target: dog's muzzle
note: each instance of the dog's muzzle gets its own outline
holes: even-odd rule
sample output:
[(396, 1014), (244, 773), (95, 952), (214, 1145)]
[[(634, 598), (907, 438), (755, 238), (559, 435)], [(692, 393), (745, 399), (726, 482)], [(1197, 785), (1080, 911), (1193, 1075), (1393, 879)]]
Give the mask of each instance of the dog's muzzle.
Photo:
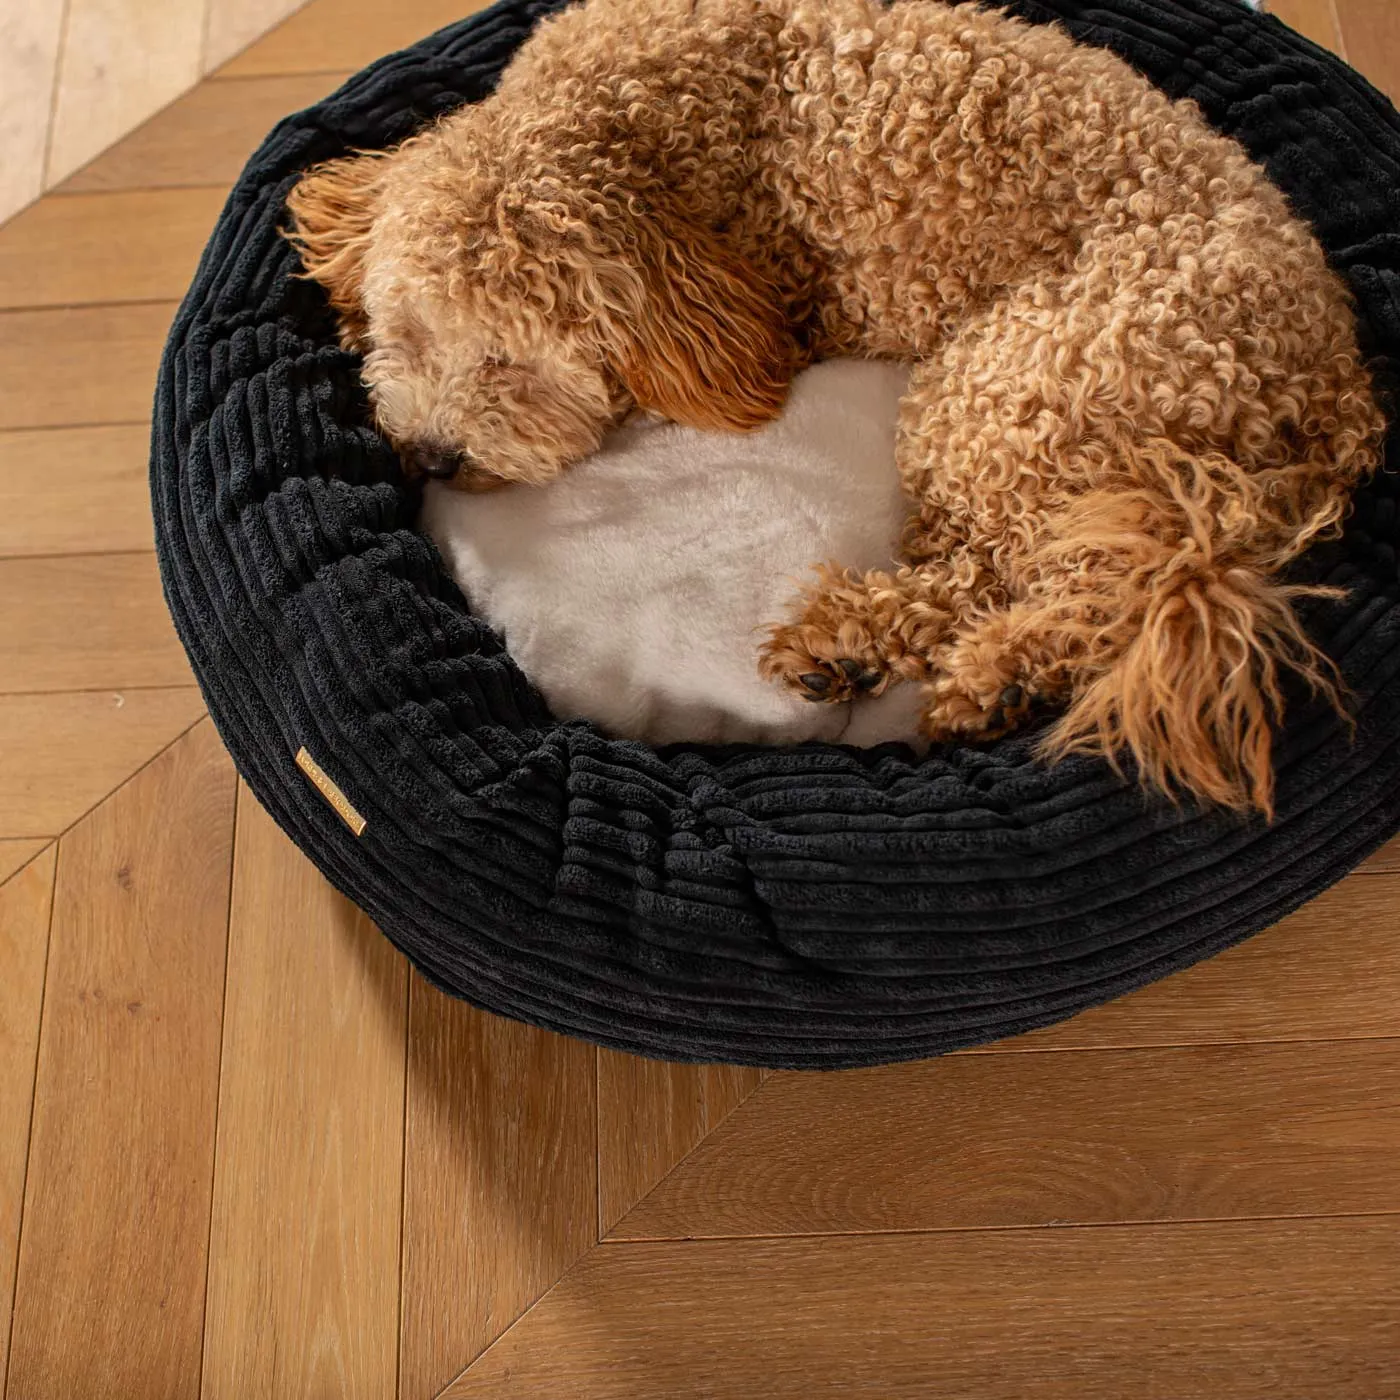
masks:
[(441, 449), (416, 445), (403, 449), (401, 456), (405, 470), (410, 475), (451, 482), (455, 489), (473, 492), (491, 491), (505, 484), (501, 478), (484, 470), (478, 460), (469, 452), (453, 449)]

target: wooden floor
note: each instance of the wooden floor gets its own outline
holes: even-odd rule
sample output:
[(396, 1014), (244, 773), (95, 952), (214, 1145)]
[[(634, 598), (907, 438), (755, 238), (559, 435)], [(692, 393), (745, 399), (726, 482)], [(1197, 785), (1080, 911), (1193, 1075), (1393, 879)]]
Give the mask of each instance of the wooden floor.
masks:
[[(932, 1063), (829, 1077), (670, 1067), (606, 1053), (473, 1013), (431, 990), (285, 840), (234, 777), (167, 622), (156, 577), (145, 493), (146, 420), (155, 355), (226, 185), (273, 118), (315, 98), (364, 61), (456, 16), (447, 0), (315, 0), (296, 17), (0, 232), (0, 1197), (0, 1388), (8, 1400), (481, 1396), (501, 1400), (775, 1400), (812, 1396), (983, 1400), (1395, 1400), (1400, 1394), (1400, 842), (1280, 927), (1201, 967), (1053, 1030)], [(1392, 0), (1277, 0), (1293, 21), (1400, 95), (1400, 7)]]
[(8, 217), (86, 163), (304, 3), (300, 0), (7, 0), (0, 13), (0, 218)]

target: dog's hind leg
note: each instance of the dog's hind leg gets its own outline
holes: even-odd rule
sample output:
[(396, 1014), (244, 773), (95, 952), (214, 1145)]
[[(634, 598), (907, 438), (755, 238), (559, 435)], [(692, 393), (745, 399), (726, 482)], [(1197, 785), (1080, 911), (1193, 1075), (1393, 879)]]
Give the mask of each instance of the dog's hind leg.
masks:
[(925, 729), (937, 739), (991, 737), (1014, 725), (1037, 695), (1069, 702), (1041, 745), (1047, 758), (1078, 752), (1130, 757), (1146, 785), (1225, 804), (1271, 810), (1271, 730), (1282, 708), (1282, 675), (1290, 670), (1316, 691), (1336, 698), (1328, 663), (1302, 630), (1291, 604), (1303, 592), (1277, 577), (1282, 564), (1339, 522), (1350, 483), (1368, 467), (1373, 415), (1357, 390), (1355, 357), (1312, 342), (1306, 317), (1280, 325), (1269, 353), (1257, 350), (1248, 315), (1266, 316), (1265, 300), (1290, 305), (1265, 266), (1228, 249), (1218, 257), (1222, 279), (1242, 267), (1240, 297), (1214, 300), (1169, 267), (1155, 283), (1124, 254), (1050, 289), (1023, 289), (966, 326), (936, 357), (944, 372), (905, 413), (904, 482), (986, 555), (1008, 594), (1006, 604), (965, 614), (936, 658)]
[(794, 620), (775, 626), (760, 651), (760, 674), (767, 679), (781, 681), (810, 700), (843, 701), (860, 694), (877, 694), (898, 680), (923, 680), (929, 676), (931, 658), (945, 639), (960, 608), (956, 572), (946, 564), (926, 563), (861, 573), (833, 564), (820, 565), (799, 600)]
[(1078, 752), (1132, 758), (1144, 786), (1269, 813), (1272, 803), (1271, 732), (1283, 709), (1283, 672), (1292, 671), (1316, 693), (1340, 703), (1332, 666), (1305, 633), (1292, 607), (1297, 597), (1326, 590), (1283, 582), (1242, 549), (1221, 548), (1213, 518), (1192, 521), (1169, 492), (1140, 488), (1088, 492), (1047, 522), (1042, 545), (1020, 562), (1016, 603), (1004, 611), (966, 621), (937, 658), (924, 731), (937, 740), (991, 738), (1013, 726), (1036, 699), (1065, 700), (1068, 709), (1042, 739), (1039, 752), (1050, 759)]
[(1067, 695), (1076, 672), (1062, 652), (1062, 640), (1038, 607), (1017, 604), (979, 616), (960, 624), (938, 656), (921, 727), (928, 738), (939, 743), (991, 741), (1020, 726), (1037, 706), (1057, 703)]

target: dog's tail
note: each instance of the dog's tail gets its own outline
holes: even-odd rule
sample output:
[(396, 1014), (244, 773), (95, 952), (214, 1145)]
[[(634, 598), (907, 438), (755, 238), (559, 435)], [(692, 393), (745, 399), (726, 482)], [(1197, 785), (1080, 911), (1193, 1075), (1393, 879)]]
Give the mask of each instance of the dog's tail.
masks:
[[(1043, 740), (1042, 753), (1051, 759), (1079, 751), (1132, 756), (1143, 784), (1177, 795), (1191, 795), (1240, 810), (1254, 809), (1273, 816), (1272, 730), (1283, 711), (1282, 678), (1290, 670), (1343, 713), (1342, 691), (1334, 665), (1306, 634), (1292, 606), (1302, 596), (1340, 596), (1339, 590), (1286, 584), (1246, 556), (1211, 549), (1211, 532), (1187, 532), (1173, 542), (1144, 527), (1143, 497), (1120, 496), (1108, 510), (1088, 499), (1074, 513), (1082, 528), (1061, 534), (1056, 549), (1080, 556), (1110, 535), (1114, 554), (1121, 558), (1126, 545), (1135, 564), (1125, 588), (1106, 588), (1102, 597), (1075, 596), (1069, 646), (1087, 660), (1068, 710)], [(1322, 513), (1338, 517), (1343, 506), (1329, 504)]]

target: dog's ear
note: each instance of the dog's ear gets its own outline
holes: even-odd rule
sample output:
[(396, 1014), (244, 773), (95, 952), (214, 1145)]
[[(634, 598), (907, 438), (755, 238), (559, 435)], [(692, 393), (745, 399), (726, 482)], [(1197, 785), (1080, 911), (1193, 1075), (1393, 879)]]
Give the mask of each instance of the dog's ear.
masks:
[(638, 405), (690, 427), (747, 431), (773, 419), (780, 413), (798, 360), (797, 345), (787, 325), (775, 290), (714, 234), (683, 221), (649, 213), (629, 222), (637, 235), (626, 250), (643, 282), (643, 299), (637, 314), (613, 318), (618, 374)]
[(362, 302), (363, 260), (378, 207), (384, 168), (382, 155), (367, 152), (321, 164), (308, 171), (289, 194), (287, 203), (296, 223), (288, 237), (300, 251), (306, 274), (326, 288), (330, 304), (340, 315), (342, 341), (351, 348), (362, 348), (368, 328)]

